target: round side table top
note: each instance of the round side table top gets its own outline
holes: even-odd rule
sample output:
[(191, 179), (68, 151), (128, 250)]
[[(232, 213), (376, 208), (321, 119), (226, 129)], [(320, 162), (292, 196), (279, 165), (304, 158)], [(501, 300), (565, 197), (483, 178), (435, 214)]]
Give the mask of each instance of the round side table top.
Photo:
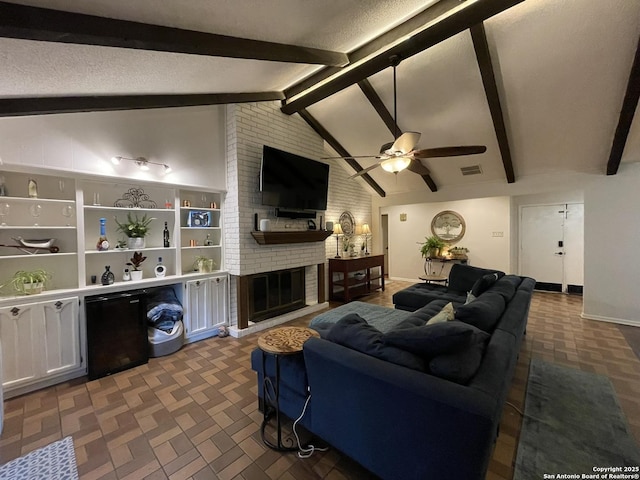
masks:
[(312, 329), (304, 327), (280, 327), (268, 331), (259, 337), (258, 342), (259, 348), (268, 353), (277, 354), (290, 354), (302, 351), (303, 343), (311, 337), (315, 337), (320, 338), (319, 333)]

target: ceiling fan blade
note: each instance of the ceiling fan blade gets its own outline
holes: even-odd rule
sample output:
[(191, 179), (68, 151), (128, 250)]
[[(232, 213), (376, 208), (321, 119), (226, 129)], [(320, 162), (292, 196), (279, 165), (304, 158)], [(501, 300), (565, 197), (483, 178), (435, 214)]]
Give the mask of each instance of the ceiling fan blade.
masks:
[(407, 168), (407, 170), (420, 175), (428, 175), (430, 174), (430, 170), (421, 163), (418, 159), (414, 158), (411, 162)]
[(380, 166), (380, 162), (379, 162), (361, 170), (353, 175), (348, 178), (352, 179), (363, 175), (376, 168)]
[(390, 148), (391, 152), (386, 152), (393, 154), (392, 152), (402, 152), (402, 154), (406, 154), (412, 151), (415, 146), (418, 142), (421, 135), (419, 132), (406, 132), (401, 135), (395, 140)]
[(346, 156), (326, 157), (322, 157), (319, 159), (345, 159), (354, 158), (352, 159), (359, 158), (381, 158), (381, 156), (379, 155), (362, 155), (358, 156)]
[(474, 145), (470, 146), (456, 146), (442, 147), (418, 150), (412, 152), (414, 158), (427, 158), (440, 157), (461, 156), (466, 155), (481, 154), (486, 151), (486, 146), (480, 145)]

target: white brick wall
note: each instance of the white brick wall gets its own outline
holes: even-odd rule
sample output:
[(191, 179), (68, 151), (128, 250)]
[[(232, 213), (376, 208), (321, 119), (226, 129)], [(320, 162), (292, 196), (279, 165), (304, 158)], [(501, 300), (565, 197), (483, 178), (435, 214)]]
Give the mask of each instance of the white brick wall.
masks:
[[(307, 229), (307, 220), (276, 219), (273, 208), (261, 205), (261, 196), (259, 190), (259, 176), (263, 144), (313, 159), (318, 159), (326, 155), (323, 140), (297, 115), (288, 116), (280, 113), (280, 101), (269, 102), (231, 105), (227, 106), (227, 194), (225, 198), (224, 211), (226, 267), (232, 275), (238, 276), (304, 266), (311, 267), (326, 262), (327, 256), (335, 256), (335, 237), (331, 237), (325, 242), (264, 246), (257, 244), (251, 235), (254, 225), (254, 214), (258, 213), (260, 219), (271, 218), (272, 230)], [(328, 209), (323, 215), (324, 220), (336, 221), (343, 210), (350, 210), (359, 224), (366, 222), (371, 223), (371, 196), (356, 182), (348, 179), (348, 175), (342, 167), (331, 163), (329, 188)], [(315, 268), (306, 268), (306, 278), (307, 304), (317, 303), (317, 277)], [(235, 280), (231, 286), (231, 311), (232, 325), (237, 324), (237, 296)]]

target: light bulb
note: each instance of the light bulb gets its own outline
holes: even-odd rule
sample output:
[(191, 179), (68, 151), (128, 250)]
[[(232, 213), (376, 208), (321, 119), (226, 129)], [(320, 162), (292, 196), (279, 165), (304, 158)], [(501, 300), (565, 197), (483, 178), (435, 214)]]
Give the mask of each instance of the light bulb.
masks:
[(381, 165), (384, 170), (391, 173), (397, 173), (407, 168), (411, 162), (411, 159), (404, 157), (395, 157), (382, 161)]

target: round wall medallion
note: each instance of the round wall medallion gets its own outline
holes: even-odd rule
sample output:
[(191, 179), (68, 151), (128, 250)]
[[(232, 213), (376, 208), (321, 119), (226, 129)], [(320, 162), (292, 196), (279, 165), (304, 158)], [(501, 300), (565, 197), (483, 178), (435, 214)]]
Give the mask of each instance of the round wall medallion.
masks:
[(443, 241), (449, 244), (456, 243), (461, 240), (465, 233), (466, 227), (465, 222), (462, 216), (454, 211), (447, 210), (439, 213), (433, 218), (431, 225), (431, 230), (434, 235)]
[(352, 236), (355, 232), (355, 228), (356, 224), (354, 216), (348, 211), (344, 211), (341, 215), (339, 219), (339, 223), (342, 229), (344, 235), (348, 237)]

